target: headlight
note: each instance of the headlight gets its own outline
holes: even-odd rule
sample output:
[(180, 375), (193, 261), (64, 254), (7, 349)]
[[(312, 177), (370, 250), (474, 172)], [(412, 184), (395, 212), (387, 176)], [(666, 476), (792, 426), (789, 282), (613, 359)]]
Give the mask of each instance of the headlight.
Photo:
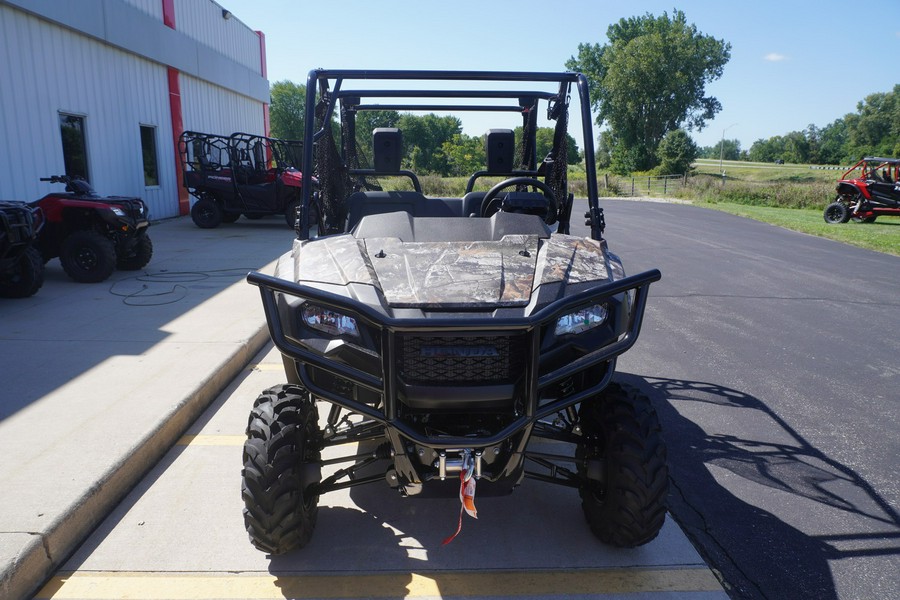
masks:
[(117, 207), (111, 207), (110, 209), (113, 213), (119, 217), (124, 217), (126, 216), (124, 211)]
[(575, 334), (583, 332), (601, 325), (606, 321), (608, 314), (607, 304), (596, 304), (591, 306), (566, 315), (558, 319), (555, 330), (555, 335)]
[(301, 311), (302, 319), (305, 324), (313, 329), (335, 336), (346, 335), (355, 337), (359, 337), (359, 331), (355, 319), (338, 312), (311, 304), (305, 304)]

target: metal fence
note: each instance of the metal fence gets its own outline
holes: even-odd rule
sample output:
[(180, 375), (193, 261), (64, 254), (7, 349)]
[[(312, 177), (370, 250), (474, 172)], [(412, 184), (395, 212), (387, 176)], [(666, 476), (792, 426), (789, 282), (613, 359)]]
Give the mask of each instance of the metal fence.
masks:
[(615, 195), (626, 196), (665, 196), (685, 187), (687, 179), (687, 174), (679, 174), (659, 176), (617, 177), (604, 174), (604, 186), (607, 191), (615, 191)]

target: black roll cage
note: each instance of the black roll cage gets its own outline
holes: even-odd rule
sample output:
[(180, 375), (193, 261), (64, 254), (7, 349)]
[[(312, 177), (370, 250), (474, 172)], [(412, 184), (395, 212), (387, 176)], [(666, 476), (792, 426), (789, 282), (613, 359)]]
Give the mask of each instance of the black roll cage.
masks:
[[(297, 235), (302, 241), (309, 238), (309, 230), (305, 225), (309, 222), (314, 190), (313, 176), (314, 144), (327, 135), (338, 99), (354, 99), (356, 110), (475, 111), (501, 111), (522, 113), (528, 122), (536, 122), (533, 109), (538, 99), (547, 100), (550, 104), (548, 111), (554, 110), (554, 101), (567, 103), (569, 91), (574, 83), (579, 100), (589, 211), (585, 214), (593, 239), (602, 240), (604, 224), (603, 214), (599, 204), (592, 127), (587, 79), (583, 74), (570, 72), (438, 71), (414, 70), (338, 70), (314, 69), (309, 72), (307, 79), (303, 152), (302, 193), (301, 212)], [(381, 81), (445, 81), (553, 83), (559, 84), (559, 92), (510, 90), (446, 90), (344, 89), (344, 82), (352, 80)], [(474, 99), (517, 100), (515, 105), (480, 105), (431, 103), (419, 104), (362, 104), (362, 98)], [(326, 104), (321, 128), (316, 128), (317, 97)], [(529, 149), (532, 154), (526, 156), (533, 171), (536, 166), (535, 146), (532, 138)], [(562, 225), (567, 226), (569, 215), (565, 214)]]

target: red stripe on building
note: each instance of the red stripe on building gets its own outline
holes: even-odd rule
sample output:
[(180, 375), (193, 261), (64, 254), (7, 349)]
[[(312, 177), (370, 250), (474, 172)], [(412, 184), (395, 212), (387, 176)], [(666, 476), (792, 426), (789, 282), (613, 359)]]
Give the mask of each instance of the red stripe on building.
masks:
[[(265, 34), (261, 31), (256, 31), (260, 45), (260, 61), (261, 59), (260, 71), (263, 78), (267, 80), (267, 64), (266, 49)], [(264, 136), (270, 136), (269, 109), (269, 103), (263, 103)]]
[[(167, 70), (171, 125), (172, 130), (175, 165), (176, 181), (180, 180), (181, 167), (180, 162), (179, 142), (180, 136), (183, 131), (183, 118), (179, 78), (179, 71), (170, 65)], [(175, 11), (174, 0), (162, 0), (163, 18), (164, 24), (175, 30)], [(190, 198), (186, 188), (177, 184), (179, 215), (189, 215), (190, 205)]]
[(175, 19), (174, 0), (162, 0), (163, 18), (164, 24), (170, 28), (175, 29)]
[[(179, 79), (179, 71), (173, 67), (167, 67), (168, 76), (169, 98), (175, 162), (175, 168), (176, 176), (179, 180), (181, 171), (180, 159), (179, 142), (180, 136), (184, 129), (183, 123), (182, 108)], [(187, 189), (180, 185), (178, 187), (178, 206), (180, 215), (185, 215), (189, 214), (190, 208), (190, 198)]]

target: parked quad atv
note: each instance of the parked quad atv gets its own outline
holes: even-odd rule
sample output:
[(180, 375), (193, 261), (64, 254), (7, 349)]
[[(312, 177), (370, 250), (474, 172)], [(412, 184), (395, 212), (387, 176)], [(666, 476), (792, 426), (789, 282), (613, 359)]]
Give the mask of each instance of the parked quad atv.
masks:
[[(274, 277), (253, 271), (247, 281), (259, 287), (270, 333), (283, 357), (287, 382), (262, 392), (250, 412), (243, 458), (244, 520), (253, 546), (274, 555), (308, 544), (316, 524), (318, 498), (327, 492), (381, 482), (404, 496), (448, 493), (463, 500), (460, 513), (474, 511), (475, 491), (506, 495), (528, 478), (578, 489), (587, 523), (601, 541), (625, 548), (654, 540), (665, 520), (668, 471), (659, 421), (648, 396), (612, 381), (617, 356), (634, 346), (640, 330), (650, 284), (661, 278), (657, 269), (626, 277), (621, 260), (608, 249), (598, 197), (588, 86), (585, 76), (573, 73), (346, 71), (314, 70), (308, 74), (306, 108), (305, 169), (297, 241), (277, 262)], [(373, 163), (367, 164), (355, 142), (355, 115), (361, 110), (471, 111), (475, 106), (501, 122), (518, 112), (524, 132), (517, 144), (512, 129), (492, 129), (486, 136), (486, 168), (472, 174), (463, 197), (430, 197), (423, 194), (416, 173), (403, 168), (402, 131), (377, 128), (373, 134)], [(570, 234), (570, 217), (574, 201), (567, 184), (567, 133), (569, 102), (573, 95), (579, 102), (587, 184), (586, 229)], [(538, 163), (535, 135), (543, 108), (555, 131), (553, 148)], [(414, 191), (372, 191), (379, 176), (407, 182)], [(340, 115), (341, 143), (333, 137), (331, 115)], [(314, 195), (310, 187), (314, 173), (319, 183)], [(329, 406), (322, 423), (318, 406)]]
[(105, 281), (116, 268), (123, 270), (138, 270), (149, 264), (154, 247), (148, 234), (149, 216), (145, 205), (140, 198), (118, 196), (100, 197), (87, 181), (63, 175), (40, 179), (53, 183), (65, 183), (66, 193), (51, 193), (30, 204), (41, 208), (45, 221), (36, 243), (45, 263), (58, 256), (67, 275), (76, 282), (93, 283)]
[(192, 219), (199, 228), (214, 228), (223, 223), (234, 223), (242, 214), (250, 220), (273, 214), (284, 215), (288, 225), (293, 228), (300, 196), (301, 175), (298, 169), (301, 152), (300, 142), (296, 142), (235, 132), (230, 137), (187, 131), (181, 135), (179, 144), (183, 176), (183, 184), (196, 199), (191, 211)]
[(43, 273), (44, 265), (40, 252), (34, 247), (34, 243), (43, 223), (43, 218), (40, 209), (21, 202), (0, 202), (0, 297), (11, 298), (24, 298), (35, 294), (43, 284)]
[(861, 160), (843, 174), (836, 187), (838, 194), (836, 200), (825, 208), (824, 220), (830, 224), (845, 223), (852, 220), (863, 223), (873, 223), (878, 216), (900, 216), (900, 159), (868, 157)]

